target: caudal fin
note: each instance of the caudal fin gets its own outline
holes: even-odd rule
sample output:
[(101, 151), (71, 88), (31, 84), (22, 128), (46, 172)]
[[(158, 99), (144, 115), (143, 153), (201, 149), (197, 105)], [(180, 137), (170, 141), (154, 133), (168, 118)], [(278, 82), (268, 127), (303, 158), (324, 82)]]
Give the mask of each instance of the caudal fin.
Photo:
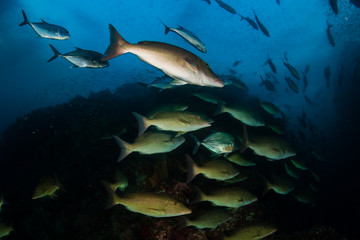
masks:
[(49, 45), (52, 50), (54, 54), (54, 56), (50, 58), (47, 62), (51, 62), (52, 61), (58, 57), (62, 55), (61, 54), (53, 45), (49, 44)]
[(225, 107), (222, 101), (221, 100), (217, 100), (217, 108), (214, 114), (214, 116), (216, 116), (225, 112)]
[(23, 26), (27, 24), (29, 24), (29, 22), (25, 13), (23, 9), (22, 12), (24, 20), (23, 22), (19, 24), (19, 26)]
[(111, 184), (106, 181), (102, 180), (101, 181), (101, 182), (105, 188), (107, 193), (108, 198), (105, 206), (105, 209), (109, 209), (110, 208), (116, 204), (115, 200), (117, 196), (116, 197), (116, 193), (113, 190), (110, 185)]
[(185, 154), (185, 156), (187, 164), (187, 177), (186, 182), (187, 184), (192, 181), (192, 180), (198, 173), (197, 171), (198, 167), (193, 160), (189, 155)]
[(191, 138), (195, 141), (195, 145), (193, 151), (193, 153), (191, 154), (195, 155), (199, 148), (201, 144), (201, 143), (195, 135), (191, 134), (189, 134)]
[(249, 142), (248, 136), (247, 129), (244, 123), (243, 126), (243, 137), (240, 149), (240, 153), (246, 152), (244, 151), (248, 148)]
[(115, 140), (121, 149), (120, 155), (118, 159), (118, 162), (122, 161), (124, 158), (132, 152), (132, 148), (131, 144), (128, 143), (118, 137), (114, 135), (115, 136), (113, 136)]
[(138, 132), (138, 136), (142, 135), (151, 124), (150, 124), (148, 119), (145, 117), (137, 113), (133, 112), (134, 117), (137, 119), (139, 127), (137, 128), (139, 128)]
[(195, 194), (196, 194), (193, 200), (193, 201), (190, 202), (190, 204), (199, 203), (197, 202), (207, 201), (207, 197), (198, 187), (194, 185), (195, 190)]
[(101, 59), (102, 61), (106, 61), (128, 52), (128, 46), (130, 45), (117, 31), (114, 27), (113, 25), (109, 24), (110, 38), (110, 44), (107, 49), (104, 55)]

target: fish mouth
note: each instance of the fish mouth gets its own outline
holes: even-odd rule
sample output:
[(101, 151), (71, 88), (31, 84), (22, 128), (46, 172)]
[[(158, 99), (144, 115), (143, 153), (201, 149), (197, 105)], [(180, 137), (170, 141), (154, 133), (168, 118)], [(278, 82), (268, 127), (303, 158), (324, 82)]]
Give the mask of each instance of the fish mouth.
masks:
[(220, 87), (224, 87), (224, 82), (218, 78), (216, 79), (215, 80), (215, 86)]

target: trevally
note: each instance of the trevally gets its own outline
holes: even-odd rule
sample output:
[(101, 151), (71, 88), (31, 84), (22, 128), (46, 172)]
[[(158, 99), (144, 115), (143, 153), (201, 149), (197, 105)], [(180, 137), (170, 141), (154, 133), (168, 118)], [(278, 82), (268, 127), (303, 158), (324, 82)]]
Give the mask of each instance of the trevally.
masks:
[(104, 56), (102, 54), (94, 51), (87, 50), (81, 49), (76, 47), (76, 50), (65, 54), (61, 54), (55, 47), (50, 44), (49, 45), (54, 53), (54, 56), (47, 61), (50, 62), (57, 58), (59, 56), (64, 58), (68, 61), (73, 64), (73, 68), (81, 67), (90, 68), (101, 68), (108, 67), (109, 65), (108, 61), (103, 61), (100, 59)]
[(110, 44), (106, 51), (105, 55), (102, 59), (103, 61), (111, 59), (126, 53), (131, 53), (139, 57), (143, 61), (159, 69), (169, 76), (175, 79), (172, 83), (176, 85), (192, 84), (194, 85), (214, 87), (223, 87), (224, 83), (216, 76), (210, 68), (209, 65), (197, 56), (186, 50), (176, 46), (160, 42), (147, 41), (143, 41), (136, 44), (130, 44), (118, 33), (114, 27), (110, 24), (109, 26), (110, 32)]
[(169, 27), (162, 22), (160, 22), (164, 25), (165, 29), (165, 34), (168, 34), (169, 31), (171, 31), (179, 35), (197, 49), (202, 52), (205, 53), (207, 52), (205, 45), (197, 36), (190, 31), (184, 28), (179, 25), (178, 28), (175, 28)]
[(19, 24), (19, 26), (23, 26), (27, 24), (29, 24), (33, 29), (40, 37), (45, 38), (57, 40), (63, 40), (70, 39), (70, 35), (68, 31), (63, 27), (56, 25), (47, 23), (42, 19), (41, 18), (42, 22), (37, 22), (37, 23), (29, 21), (24, 11), (25, 10), (22, 10), (23, 18), (24, 16), (24, 20), (23, 22)]

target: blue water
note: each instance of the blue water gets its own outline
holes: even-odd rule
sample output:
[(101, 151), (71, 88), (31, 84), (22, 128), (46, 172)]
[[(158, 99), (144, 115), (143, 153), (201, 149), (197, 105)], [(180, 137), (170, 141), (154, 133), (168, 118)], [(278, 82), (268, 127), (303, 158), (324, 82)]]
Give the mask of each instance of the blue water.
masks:
[[(329, 158), (323, 174), (330, 182), (325, 186), (329, 191), (342, 189), (344, 185), (336, 181), (346, 175), (351, 175), (343, 184), (357, 180), (353, 176), (354, 170), (347, 174), (351, 170), (355, 152), (353, 147), (359, 133), (358, 104), (359, 79), (354, 79), (354, 72), (360, 57), (360, 10), (346, 0), (338, 0), (339, 14), (335, 15), (327, 1), (301, 0), (294, 1), (284, 0), (278, 6), (275, 0), (255, 0), (247, 1), (225, 0), (241, 15), (248, 16), (254, 19), (253, 10), (270, 32), (270, 39), (260, 31), (256, 31), (238, 16), (230, 13), (222, 8), (213, 0), (211, 5), (199, 0), (165, 1), (156, 0), (118, 1), (81, 1), (10, 0), (0, 2), (0, 48), (1, 52), (0, 65), (1, 72), (0, 83), (0, 135), (18, 118), (25, 119), (32, 110), (66, 102), (78, 95), (86, 97), (91, 93), (107, 89), (113, 91), (122, 84), (141, 82), (150, 83), (157, 77), (164, 75), (161, 71), (141, 61), (131, 53), (110, 60), (110, 67), (102, 69), (70, 68), (71, 64), (61, 57), (49, 63), (46, 62), (53, 54), (48, 44), (52, 44), (62, 53), (70, 52), (76, 47), (97, 51), (103, 54), (109, 43), (109, 35), (108, 24), (111, 23), (127, 41), (134, 43), (146, 40), (164, 42), (178, 46), (193, 52), (207, 62), (217, 75), (230, 75), (229, 68), (236, 71), (235, 76), (240, 77), (250, 89), (249, 94), (259, 97), (263, 101), (271, 101), (281, 108), (287, 117), (288, 127), (297, 136), (300, 115), (306, 111), (307, 120), (315, 126), (315, 134), (308, 129), (302, 130), (307, 138), (299, 147), (304, 149), (316, 148)], [(41, 18), (48, 22), (65, 27), (71, 34), (71, 40), (57, 41), (38, 37), (29, 25), (18, 27), (23, 20), (21, 9), (24, 9), (30, 22), (39, 22)], [(290, 90), (283, 78), (291, 75), (282, 62), (285, 51), (290, 63), (303, 75), (306, 65), (310, 66), (308, 77), (309, 85), (304, 94), (302, 80), (298, 81), (300, 93), (296, 94)], [(164, 28), (159, 19), (171, 27), (180, 25), (192, 31), (206, 44), (207, 54), (198, 51), (173, 32), (165, 35)], [(271, 71), (268, 65), (263, 65), (269, 55), (278, 69), (276, 88), (276, 93), (268, 91), (261, 84), (260, 75)], [(336, 43), (335, 47), (331, 46), (326, 34), (327, 22), (333, 25), (331, 31)], [(331, 73), (330, 88), (326, 87), (324, 72), (325, 66), (330, 66)], [(349, 187), (344, 187), (343, 193), (335, 194), (339, 199), (350, 198), (352, 191)], [(344, 68), (343, 85), (337, 84), (342, 65)], [(308, 104), (305, 100), (305, 94), (315, 105)], [(237, 67), (231, 67), (236, 60), (242, 61)]]

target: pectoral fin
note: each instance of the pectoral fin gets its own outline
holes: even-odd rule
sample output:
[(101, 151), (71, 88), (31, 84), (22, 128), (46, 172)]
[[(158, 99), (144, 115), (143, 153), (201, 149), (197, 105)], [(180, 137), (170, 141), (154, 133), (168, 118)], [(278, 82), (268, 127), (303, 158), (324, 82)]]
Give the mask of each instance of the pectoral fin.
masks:
[(175, 79), (171, 82), (170, 83), (171, 85), (180, 86), (180, 85), (184, 85), (189, 84), (187, 82), (177, 79)]

